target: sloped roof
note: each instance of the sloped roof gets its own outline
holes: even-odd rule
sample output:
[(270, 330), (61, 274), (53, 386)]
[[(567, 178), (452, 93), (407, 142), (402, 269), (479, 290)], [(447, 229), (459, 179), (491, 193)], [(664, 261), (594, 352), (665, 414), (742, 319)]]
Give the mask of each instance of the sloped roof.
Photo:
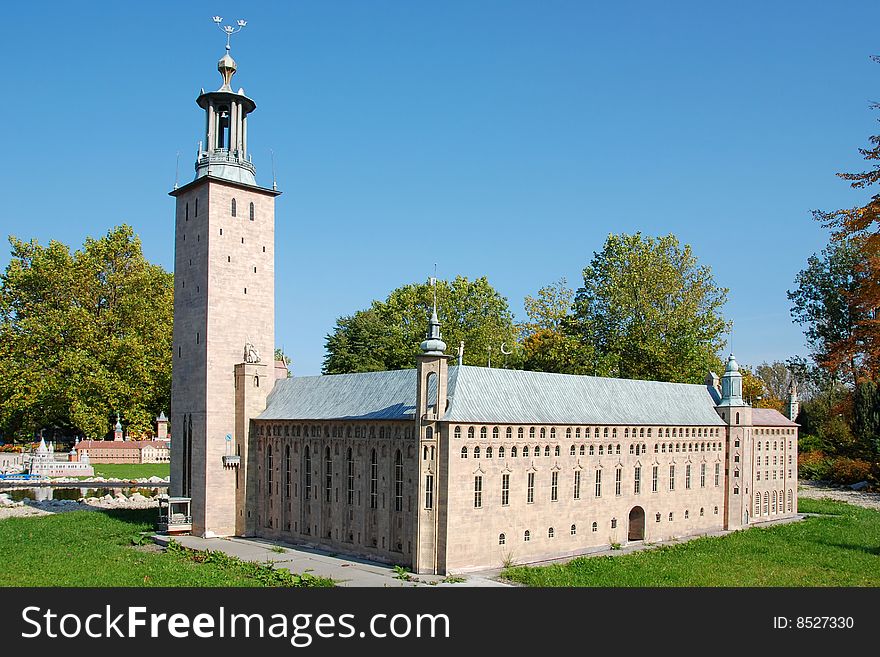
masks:
[[(598, 424), (723, 425), (714, 408), (714, 402), (706, 386), (461, 366), (449, 368), (448, 407), (442, 420), (453, 422), (487, 422), (517, 424)], [(412, 419), (416, 392), (416, 370), (409, 370), (293, 378), (278, 381), (269, 396), (266, 410), (256, 419), (318, 420), (339, 419), (399, 420)]]
[(790, 420), (781, 413), (775, 409), (765, 408), (754, 408), (752, 411), (752, 425), (759, 427), (796, 427), (800, 425)]
[(141, 449), (145, 447), (168, 448), (167, 443), (160, 441), (127, 441), (93, 440), (82, 440), (77, 443), (73, 449), (78, 451), (92, 449), (116, 449), (120, 450)]

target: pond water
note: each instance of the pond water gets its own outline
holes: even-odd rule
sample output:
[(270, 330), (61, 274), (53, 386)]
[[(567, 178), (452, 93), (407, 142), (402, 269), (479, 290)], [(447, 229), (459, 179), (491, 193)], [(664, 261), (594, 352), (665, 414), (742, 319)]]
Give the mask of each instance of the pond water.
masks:
[(135, 493), (139, 493), (145, 497), (154, 497), (162, 493), (167, 492), (167, 488), (149, 487), (125, 487), (103, 488), (68, 487), (33, 487), (31, 488), (15, 488), (2, 490), (14, 501), (28, 500), (37, 501), (60, 500), (77, 500), (84, 497), (102, 497), (108, 494), (115, 495), (115, 491), (120, 491), (128, 497)]

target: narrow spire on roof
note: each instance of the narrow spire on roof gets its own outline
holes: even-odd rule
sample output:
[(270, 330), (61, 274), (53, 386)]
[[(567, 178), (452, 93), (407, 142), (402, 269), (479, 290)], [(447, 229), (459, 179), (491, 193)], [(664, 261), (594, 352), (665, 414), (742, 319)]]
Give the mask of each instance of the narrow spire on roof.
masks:
[(430, 277), (430, 285), (434, 288), (433, 293), (433, 304), (431, 317), (429, 323), (429, 328), (426, 340), (421, 343), (420, 348), (423, 354), (428, 355), (443, 355), (446, 345), (442, 340), (437, 310), (436, 291), (436, 278)]

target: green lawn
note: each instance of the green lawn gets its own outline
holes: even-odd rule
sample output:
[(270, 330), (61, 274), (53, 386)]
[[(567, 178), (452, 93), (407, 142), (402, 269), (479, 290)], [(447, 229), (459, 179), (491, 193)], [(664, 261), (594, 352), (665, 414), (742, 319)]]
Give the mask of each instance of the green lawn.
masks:
[(167, 463), (158, 463), (154, 464), (94, 464), (95, 475), (107, 478), (129, 479), (146, 478), (156, 476), (161, 478), (168, 477), (170, 473), (170, 465)]
[(0, 586), (86, 586), (91, 587), (142, 586), (244, 587), (265, 586), (329, 586), (333, 583), (326, 579), (306, 577), (304, 582), (282, 570), (240, 561), (217, 552), (196, 552), (180, 548), (163, 552), (132, 546), (132, 538), (140, 537), (139, 532), (152, 529), (156, 518), (155, 508), (146, 510), (78, 511), (54, 515), (0, 520), (0, 552), (3, 556), (3, 565), (0, 569)]
[(575, 559), (567, 564), (542, 567), (512, 567), (503, 572), (505, 578), (530, 586), (545, 587), (592, 586), (598, 587), (735, 586), (880, 586), (880, 512), (828, 500), (801, 499), (798, 511), (823, 515), (799, 522), (763, 528), (757, 527), (720, 537), (704, 537), (679, 544), (626, 555)]

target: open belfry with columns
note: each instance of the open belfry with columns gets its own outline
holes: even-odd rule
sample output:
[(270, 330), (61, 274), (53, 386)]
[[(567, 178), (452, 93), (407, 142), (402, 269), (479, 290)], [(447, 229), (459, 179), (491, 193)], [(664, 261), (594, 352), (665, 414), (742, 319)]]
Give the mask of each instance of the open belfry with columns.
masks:
[(792, 388), (786, 414), (752, 407), (742, 397), (742, 375), (732, 354), (721, 377), (710, 373), (703, 385), (656, 382), (449, 365), (436, 302), (412, 370), (289, 378), (274, 362), (274, 202), (280, 191), (258, 185), (248, 151), (248, 122), (256, 103), (230, 85), (237, 66), (228, 51), (218, 64), (223, 86), (196, 98), (206, 117), (204, 140), (198, 148), (195, 179), (171, 192), (176, 199), (174, 328), (173, 349), (171, 494), (191, 500), (193, 533), (205, 536), (258, 536), (406, 566), (419, 573), (457, 573), (570, 556), (637, 541), (653, 542), (744, 527), (797, 514), (797, 392)]

